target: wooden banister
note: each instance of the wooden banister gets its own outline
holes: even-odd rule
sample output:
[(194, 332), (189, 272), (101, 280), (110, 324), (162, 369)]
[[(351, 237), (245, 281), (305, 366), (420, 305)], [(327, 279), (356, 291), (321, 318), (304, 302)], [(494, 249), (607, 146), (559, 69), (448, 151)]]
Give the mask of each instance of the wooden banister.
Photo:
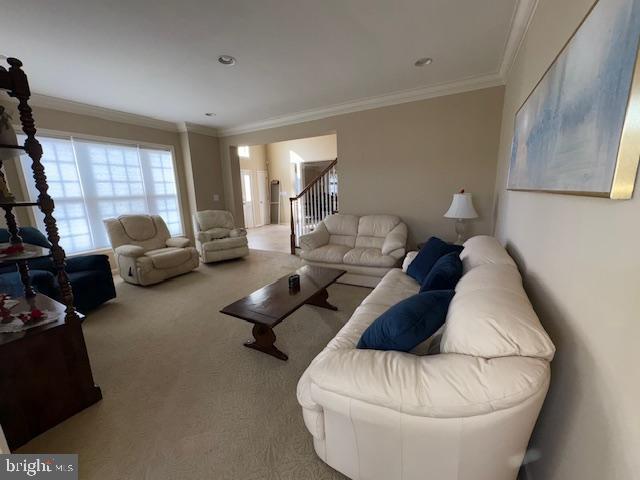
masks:
[(295, 254), (299, 236), (313, 231), (316, 225), (328, 215), (337, 212), (338, 205), (337, 174), (336, 166), (338, 159), (336, 158), (326, 167), (296, 196), (290, 197), (291, 233), (290, 237), (291, 253)]

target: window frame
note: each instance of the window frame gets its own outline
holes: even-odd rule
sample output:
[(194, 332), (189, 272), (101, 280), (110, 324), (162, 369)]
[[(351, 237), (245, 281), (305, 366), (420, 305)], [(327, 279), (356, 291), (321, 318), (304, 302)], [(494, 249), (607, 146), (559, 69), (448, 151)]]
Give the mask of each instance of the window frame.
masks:
[[(128, 139), (109, 137), (44, 128), (37, 128), (36, 139), (42, 137), (66, 140), (75, 139), (82, 141), (104, 143), (124, 146), (162, 150), (170, 152), (172, 160), (172, 164), (175, 176), (177, 202), (180, 215), (181, 232), (176, 236), (187, 236), (186, 223), (181, 184), (181, 175), (178, 166), (174, 145), (163, 144), (139, 141)], [(19, 184), (25, 198), (29, 198), (31, 194), (27, 182), (27, 178), (25, 175), (25, 168), (20, 164), (22, 163), (19, 159), (16, 164), (16, 170)], [(67, 257), (80, 256), (93, 253), (101, 253), (113, 251), (110, 247), (104, 247), (68, 254)], [(36, 211), (40, 211), (38, 206), (26, 209), (30, 224), (37, 225), (36, 215)], [(18, 135), (25, 135), (20, 124), (13, 124), (14, 129)], [(27, 168), (31, 169), (30, 163)], [(45, 166), (45, 176), (47, 174)], [(55, 209), (53, 214), (55, 218)]]

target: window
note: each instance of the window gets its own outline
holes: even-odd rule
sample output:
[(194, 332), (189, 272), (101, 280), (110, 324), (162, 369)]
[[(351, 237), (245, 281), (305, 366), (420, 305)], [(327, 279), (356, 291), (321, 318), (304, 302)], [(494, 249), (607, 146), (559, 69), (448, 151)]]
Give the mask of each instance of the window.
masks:
[(238, 146), (238, 156), (241, 157), (249, 158), (250, 156), (249, 146)]
[[(171, 151), (166, 149), (150, 148), (137, 145), (123, 145), (72, 138), (56, 138), (38, 137), (43, 147), (42, 161), (48, 180), (49, 192), (56, 205), (54, 215), (57, 221), (62, 245), (69, 254), (109, 247), (110, 243), (102, 219), (125, 214), (142, 213), (158, 214), (164, 219), (172, 235), (182, 234), (182, 223), (177, 194), (176, 179)], [(31, 198), (37, 198), (38, 193), (33, 182), (29, 158), (24, 156), (22, 165)], [(36, 209), (36, 217), (39, 228), (44, 229), (43, 217), (40, 211)]]

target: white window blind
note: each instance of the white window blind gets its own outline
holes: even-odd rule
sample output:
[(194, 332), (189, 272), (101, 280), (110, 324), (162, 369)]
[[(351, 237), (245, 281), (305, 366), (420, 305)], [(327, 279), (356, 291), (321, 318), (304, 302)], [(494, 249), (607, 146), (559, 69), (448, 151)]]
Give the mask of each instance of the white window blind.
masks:
[[(54, 214), (59, 228), (62, 245), (69, 254), (109, 247), (109, 241), (102, 220), (124, 214), (151, 213), (161, 215), (173, 236), (182, 234), (182, 223), (177, 194), (176, 179), (171, 151), (134, 145), (124, 145), (73, 138), (50, 138), (38, 136), (43, 148), (42, 160), (48, 180), (49, 192), (56, 204)], [(29, 157), (23, 157), (22, 165), (31, 198), (36, 199), (38, 194), (32, 176)], [(44, 229), (43, 217), (40, 211), (36, 209), (36, 217), (39, 228)]]

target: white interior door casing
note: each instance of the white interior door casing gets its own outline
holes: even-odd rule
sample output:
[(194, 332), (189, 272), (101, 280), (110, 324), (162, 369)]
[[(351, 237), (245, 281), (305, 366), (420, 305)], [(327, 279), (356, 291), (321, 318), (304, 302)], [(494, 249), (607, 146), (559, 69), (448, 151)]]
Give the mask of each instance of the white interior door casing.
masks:
[(245, 221), (245, 228), (252, 228), (255, 226), (254, 213), (254, 186), (255, 182), (252, 177), (253, 177), (252, 172), (247, 170), (242, 170), (241, 174), (242, 196), (243, 210)]
[(258, 193), (257, 197), (258, 201), (258, 206), (260, 225), (265, 225), (270, 223), (269, 192), (269, 188), (268, 173), (265, 171), (257, 171), (257, 187)]

